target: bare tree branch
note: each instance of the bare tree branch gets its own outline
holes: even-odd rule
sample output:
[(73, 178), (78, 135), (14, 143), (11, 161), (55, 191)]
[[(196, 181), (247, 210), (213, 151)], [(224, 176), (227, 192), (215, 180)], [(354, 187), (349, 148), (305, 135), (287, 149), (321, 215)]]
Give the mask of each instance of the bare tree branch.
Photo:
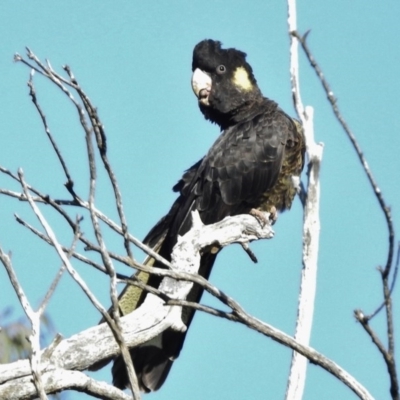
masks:
[(117, 209), (121, 224), (121, 227), (124, 239), (124, 243), (127, 254), (130, 258), (133, 258), (129, 244), (128, 227), (123, 209), (122, 198), (116, 177), (107, 156), (106, 136), (103, 125), (99, 118), (96, 108), (92, 104), (89, 98), (82, 89), (76, 80), (71, 70), (68, 66), (63, 67), (73, 82), (78, 93), (82, 101), (90, 119), (95, 135), (97, 145), (99, 152), (113, 188)]
[[(56, 288), (66, 268), (64, 264), (62, 264), (57, 273), (49, 289), (44, 297), (43, 302), (42, 300), (39, 310), (42, 314), (43, 313), (48, 303), (48, 302), (55, 291)], [(80, 231), (76, 232), (75, 233), (71, 247), (68, 249), (67, 254), (68, 259), (71, 258), (74, 249), (78, 240), (79, 240)], [(48, 238), (50, 244), (52, 244), (51, 240), (49, 239)]]
[[(79, 371), (67, 370), (60, 368), (55, 368), (50, 371), (45, 371), (42, 376), (44, 386), (49, 394), (56, 393), (65, 390), (74, 390), (85, 393), (99, 399), (108, 400), (130, 400), (133, 398), (125, 394), (120, 390), (106, 383), (95, 380), (89, 377), (85, 374)], [(4, 384), (0, 386), (0, 391), (4, 399), (14, 399), (22, 400), (33, 399), (32, 394), (32, 383), (30, 377), (20, 377)]]
[[(293, 100), (298, 117), (300, 118), (306, 140), (308, 163), (308, 180), (304, 198), (303, 249), (303, 265), (300, 288), (297, 321), (296, 325), (295, 340), (308, 346), (310, 340), (313, 318), (317, 278), (320, 225), (319, 209), (320, 199), (320, 191), (319, 174), (322, 157), (323, 145), (315, 143), (313, 125), (313, 109), (309, 107), (304, 107), (301, 99), (298, 54), (298, 41), (292, 34), (297, 28), (296, 0), (288, 0), (288, 25), (290, 41), (290, 69)], [(293, 352), (291, 365), (286, 392), (286, 400), (298, 400), (302, 399), (305, 385), (308, 361), (297, 352)]]
[(369, 326), (369, 322), (382, 308), (380, 305), (375, 312), (368, 316), (359, 310), (354, 311), (356, 318), (361, 324), (381, 353), (387, 366), (390, 378), (390, 392), (393, 399), (399, 399), (399, 385), (395, 362), (394, 345), (394, 332), (391, 291), (390, 287), (394, 287), (394, 284), (397, 274), (393, 274), (393, 282), (390, 286), (389, 279), (394, 257), (394, 243), (395, 235), (393, 222), (390, 209), (386, 204), (382, 192), (375, 179), (360, 146), (341, 113), (338, 106), (337, 101), (320, 67), (316, 61), (309, 48), (306, 41), (308, 32), (303, 36), (299, 35), (297, 31), (293, 31), (292, 35), (297, 38), (303, 49), (312, 67), (316, 73), (324, 89), (335, 116), (341, 125), (351, 142), (357, 154), (363, 169), (366, 174), (375, 195), (386, 220), (389, 236), (388, 238), (389, 242), (387, 260), (384, 268), (380, 269), (382, 281), (383, 289), (384, 304), (386, 312), (388, 344), (388, 349), (384, 351), (372, 330)]
[(34, 312), (22, 288), (19, 283), (11, 263), (10, 257), (0, 248), (0, 260), (5, 267), (11, 282), (20, 302), (21, 305), (31, 324), (31, 332), (28, 339), (31, 345), (32, 350), (29, 362), (30, 369), (29, 374), (33, 375), (33, 382), (34, 394), (42, 400), (48, 399), (47, 398), (41, 377), (40, 352), (40, 312)]
[[(72, 277), (76, 280), (95, 306), (103, 315), (103, 316), (109, 324), (113, 332), (116, 336), (122, 350), (127, 358), (127, 362), (133, 363), (130, 359), (128, 350), (123, 340), (118, 323), (113, 321), (105, 310), (95, 298), (93, 294), (89, 290), (85, 283), (71, 266), (68, 259), (62, 250), (52, 230), (33, 201), (30, 199), (28, 188), (23, 179), (22, 171), (19, 172), (19, 177), (24, 189), (24, 193), (30, 205), (40, 221), (53, 245), (66, 266)], [(132, 390), (136, 397), (135, 398), (139, 399), (140, 395), (137, 383), (136, 382), (137, 388), (133, 386)], [(44, 393), (39, 380), (38, 379), (37, 387)], [(103, 260), (109, 261), (108, 256), (103, 254)], [(116, 300), (116, 282), (114, 278), (115, 283), (114, 294)], [(33, 370), (35, 378), (40, 375)], [(109, 268), (108, 273), (111, 275), (113, 268)], [(100, 245), (105, 248), (103, 241)], [(36, 333), (36, 328), (32, 330)], [(133, 365), (132, 370), (133, 372)]]
[[(34, 198), (35, 202), (42, 202), (54, 208), (68, 223), (73, 230), (75, 229), (75, 222), (66, 212), (61, 206), (64, 205), (68, 205), (79, 206), (89, 211), (89, 204), (77, 196), (73, 201), (65, 200), (53, 200), (51, 197), (40, 192), (35, 188), (28, 185), (29, 190), (40, 198)], [(170, 267), (170, 263), (131, 234), (128, 234), (129, 241), (142, 250), (157, 261), (169, 268)], [(122, 228), (116, 223), (95, 207), (93, 209), (99, 219), (110, 227), (114, 231), (119, 234), (123, 234)], [(23, 193), (19, 193), (8, 190), (0, 189), (0, 193), (16, 198), (22, 201), (27, 201), (26, 197)], [(0, 166), (0, 171), (18, 182), (19, 182), (18, 176), (14, 174), (6, 168)], [(79, 238), (85, 245), (91, 248), (95, 248), (97, 247), (83, 236)]]
[(336, 98), (319, 66), (311, 52), (306, 41), (309, 31), (302, 37), (297, 31), (293, 31), (291, 35), (295, 36), (301, 45), (312, 67), (316, 73), (325, 91), (328, 100), (337, 119), (347, 135), (357, 154), (363, 169), (366, 174), (386, 220), (389, 236), (388, 235), (389, 246), (386, 264), (383, 273), (384, 277), (389, 275), (393, 263), (394, 251), (394, 245), (395, 235), (393, 222), (390, 207), (387, 206), (381, 190), (378, 185), (374, 177), (362, 150), (356, 138), (341, 113)]
[(35, 70), (33, 68), (31, 71), (29, 82), (28, 80), (29, 94), (33, 103), (38, 112), (48, 138), (58, 158), (64, 172), (66, 176), (67, 180), (66, 186), (73, 186), (73, 182), (65, 161), (55, 141), (48, 125), (46, 117), (41, 108), (37, 100), (35, 87), (33, 83), (33, 78)]
[[(244, 243), (263, 237), (272, 237), (272, 232), (269, 226), (261, 228), (257, 220), (250, 216), (243, 216), (244, 222), (238, 225), (239, 217), (234, 217), (233, 221), (226, 220), (223, 224), (219, 226), (217, 232), (211, 232), (209, 226), (198, 226), (188, 235), (194, 258), (197, 263), (190, 259), (187, 250), (189, 245), (180, 240), (176, 247), (182, 253), (173, 255), (175, 268), (192, 273), (196, 272), (199, 266), (201, 248), (211, 244), (223, 246), (227, 245), (232, 241)], [(42, 359), (46, 371), (52, 371), (51, 365), (61, 368), (81, 370), (102, 359), (117, 355), (121, 351), (115, 340), (115, 332), (112, 332), (106, 324), (102, 324), (70, 339), (62, 342), (53, 350), (49, 359)], [(149, 295), (143, 305), (137, 311), (121, 319), (122, 329), (126, 342), (130, 347), (149, 340), (168, 327), (181, 330), (187, 329), (181, 319), (181, 307), (177, 306), (165, 307), (162, 299)], [(188, 294), (193, 283), (181, 281), (165, 277), (160, 286), (160, 290), (170, 298), (183, 299)], [(26, 372), (26, 366), (21, 368), (21, 363), (17, 361), (14, 375), (9, 375), (13, 369), (10, 365), (6, 368), (0, 367), (0, 383), (25, 376)], [(59, 254), (69, 271), (70, 268), (69, 262), (63, 252), (58, 250)], [(42, 218), (39, 210), (35, 210), (43, 225), (46, 226), (46, 222)], [(54, 235), (51, 230), (46, 229), (48, 236), (55, 241)], [(223, 240), (216, 239), (222, 228), (224, 233)], [(207, 236), (201, 237), (199, 231), (206, 232)], [(0, 397), (4, 393), (0, 384)], [(92, 296), (89, 291), (85, 290), (86, 295)], [(126, 332), (127, 328), (131, 333), (131, 337)], [(138, 319), (134, 317), (139, 314)], [(32, 396), (36, 395), (32, 391)], [(55, 244), (56, 248), (60, 246)]]
[[(224, 219), (218, 224), (206, 226), (199, 224), (199, 219), (192, 230), (178, 241), (173, 254), (173, 271), (164, 270), (165, 273), (173, 273), (185, 280), (187, 274), (193, 274), (199, 266), (201, 248), (212, 245), (224, 246), (234, 242), (245, 243), (258, 238), (265, 238), (272, 237), (272, 232), (269, 226), (262, 228), (253, 216), (243, 215)], [(160, 287), (160, 291), (170, 298), (171, 306), (166, 306), (163, 300), (149, 294), (141, 307), (121, 319), (122, 330), (127, 346), (132, 347), (151, 339), (169, 326), (179, 329), (186, 329), (181, 320), (179, 301), (185, 298), (191, 287), (191, 283), (178, 281), (168, 278), (164, 278)], [(60, 368), (82, 370), (103, 359), (115, 356), (120, 350), (110, 329), (106, 324), (101, 324), (63, 341), (53, 350), (50, 357), (41, 361), (47, 367), (43, 375), (47, 381), (47, 374), (51, 374), (54, 369), (50, 366), (54, 363)], [(314, 350), (297, 342), (293, 338), (247, 314), (234, 300), (210, 284), (203, 277), (198, 276), (199, 281), (207, 282), (207, 288), (209, 292), (214, 294), (232, 309), (232, 313), (225, 316), (229, 319), (240, 322), (289, 347), (306, 356), (314, 363), (321, 366), (343, 382), (362, 399), (372, 399), (371, 395), (345, 371), (336, 364)], [(12, 381), (27, 376), (27, 367), (22, 360), (7, 366), (0, 365), (0, 383)], [(193, 305), (198, 309), (216, 315), (221, 314), (205, 306)], [(0, 396), (4, 394), (3, 389), (10, 390), (10, 384), (0, 386)], [(184, 301), (181, 305), (191, 305)]]
[[(100, 254), (104, 265), (110, 278), (110, 295), (112, 303), (112, 314), (114, 322), (110, 327), (112, 328), (115, 338), (121, 349), (121, 353), (126, 366), (131, 390), (134, 398), (138, 400), (141, 399), (138, 381), (134, 369), (130, 355), (121, 332), (118, 298), (117, 285), (117, 280), (114, 267), (107, 251), (97, 216), (94, 209), (96, 182), (96, 166), (94, 150), (92, 140), (92, 130), (83, 124), (83, 110), (80, 111), (81, 121), (86, 133), (85, 136), (90, 176), (89, 189), (89, 198), (88, 202), (90, 215), (96, 239), (100, 249)], [(98, 145), (101, 153), (105, 152), (105, 143), (103, 140), (102, 145)], [(97, 128), (92, 124), (92, 126), (95, 132)], [(71, 72), (68, 70), (71, 78)]]

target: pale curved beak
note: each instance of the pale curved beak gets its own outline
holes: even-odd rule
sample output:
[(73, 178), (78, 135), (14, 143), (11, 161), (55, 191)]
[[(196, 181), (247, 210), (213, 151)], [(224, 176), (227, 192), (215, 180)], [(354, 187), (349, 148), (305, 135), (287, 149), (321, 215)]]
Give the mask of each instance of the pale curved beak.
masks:
[(211, 89), (212, 85), (212, 81), (210, 76), (198, 68), (193, 72), (191, 83), (193, 90), (200, 103), (204, 105), (209, 106), (209, 96)]

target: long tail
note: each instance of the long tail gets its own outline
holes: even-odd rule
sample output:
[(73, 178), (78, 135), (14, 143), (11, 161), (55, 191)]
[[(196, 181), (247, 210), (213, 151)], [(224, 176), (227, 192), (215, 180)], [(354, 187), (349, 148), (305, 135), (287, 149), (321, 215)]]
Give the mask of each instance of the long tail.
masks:
[[(173, 362), (180, 354), (187, 332), (178, 332), (171, 329), (167, 329), (152, 340), (130, 350), (133, 363), (138, 380), (140, 389), (144, 392), (156, 391), (161, 387), (167, 377)], [(191, 228), (191, 211), (195, 208), (194, 191), (186, 196), (179, 196), (166, 216), (161, 219), (151, 230), (143, 241), (147, 245), (167, 260), (171, 261), (171, 253), (179, 235), (185, 234)], [(145, 299), (147, 292), (134, 285), (127, 285), (119, 296), (119, 306), (121, 315), (129, 314), (139, 307)], [(123, 358), (119, 356), (114, 359), (114, 364), (112, 368), (113, 384), (117, 387), (123, 389), (128, 386), (128, 378)], [(217, 254), (205, 253), (201, 258), (199, 274), (208, 279)], [(146, 284), (157, 288), (161, 282), (161, 278), (138, 270), (135, 276)], [(188, 301), (199, 302), (204, 291), (197, 285), (193, 286), (187, 298)], [(195, 312), (192, 308), (182, 307), (182, 319), (188, 329), (193, 318)], [(156, 262), (152, 257), (147, 257), (144, 264), (149, 266), (166, 267)], [(105, 366), (111, 360), (107, 359), (92, 366), (89, 370), (97, 370)]]
[[(162, 385), (167, 377), (173, 362), (179, 355), (184, 342), (187, 330), (183, 333), (168, 329), (152, 340), (130, 350), (131, 355), (141, 390), (147, 392), (158, 390)], [(194, 203), (186, 200), (182, 205), (182, 198), (178, 198), (167, 215), (157, 223), (144, 240), (146, 244), (163, 257), (170, 261), (172, 251), (177, 239), (178, 234), (183, 235), (191, 226), (191, 218), (190, 213)], [(142, 304), (147, 293), (136, 286), (127, 285), (119, 297), (120, 314), (125, 315), (133, 311)], [(123, 389), (128, 385), (128, 379), (124, 362), (121, 356), (115, 359), (112, 369), (113, 383), (116, 387)], [(199, 274), (208, 279), (215, 260), (216, 255), (207, 253), (202, 256), (200, 265)], [(139, 272), (135, 275), (149, 286), (158, 287), (161, 282), (161, 278), (143, 272)], [(198, 285), (194, 285), (187, 298), (190, 301), (199, 302), (203, 291)], [(182, 319), (188, 329), (194, 315), (194, 309), (183, 307), (182, 314)], [(160, 267), (152, 258), (148, 257), (144, 265), (154, 265)]]
[[(167, 329), (152, 340), (130, 350), (130, 352), (139, 384), (140, 389), (144, 392), (157, 391), (165, 381), (171, 368), (173, 362), (179, 355), (183, 345), (186, 336), (186, 332), (179, 332), (171, 329)], [(125, 365), (121, 355), (115, 359), (112, 369), (113, 379), (113, 384), (117, 387), (122, 389), (126, 387), (128, 383), (128, 379)], [(208, 254), (201, 258), (200, 274), (208, 279), (216, 255)], [(190, 308), (183, 307), (182, 314), (183, 321), (188, 328), (193, 318), (195, 311)], [(200, 301), (203, 290), (195, 284), (187, 299), (196, 302)], [(131, 300), (139, 305), (137, 293), (130, 293)], [(126, 289), (125, 297), (130, 290)], [(128, 288), (135, 289), (134, 285)], [(147, 283), (153, 286), (152, 282)]]

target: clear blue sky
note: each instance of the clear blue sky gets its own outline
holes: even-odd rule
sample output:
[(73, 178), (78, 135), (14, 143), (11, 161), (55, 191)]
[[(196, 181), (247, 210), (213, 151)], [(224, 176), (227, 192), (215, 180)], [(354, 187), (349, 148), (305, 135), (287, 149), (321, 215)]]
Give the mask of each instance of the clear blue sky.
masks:
[[(23, 167), (27, 181), (59, 199), (68, 197), (63, 185), (65, 180), (27, 93), (28, 69), (12, 62), (13, 55), (28, 46), (42, 59), (48, 58), (56, 69), (67, 63), (98, 109), (108, 136), (109, 155), (119, 180), (131, 233), (141, 238), (168, 209), (175, 197), (171, 189), (184, 170), (203, 156), (218, 134), (218, 128), (203, 119), (190, 88), (191, 56), (194, 45), (203, 38), (214, 38), (246, 52), (264, 94), (278, 102), (289, 114), (294, 115), (290, 92), (286, 1), (193, 1), (143, 2), (135, 1), (101, 2), (91, 0), (61, 2), (13, 0), (0, 2), (0, 91), (2, 100), (0, 110), (0, 164), (13, 170)], [(351, 372), (378, 399), (389, 398), (386, 369), (376, 349), (353, 317), (353, 309), (360, 308), (369, 313), (381, 302), (381, 284), (376, 268), (386, 261), (388, 235), (383, 217), (349, 142), (334, 118), (319, 84), (303, 57), (300, 65), (303, 102), (315, 107), (315, 138), (325, 144), (322, 172), (321, 241), (317, 298), (311, 345)], [(398, 104), (400, 51), (398, 44), (400, 5), (397, 1), (375, 2), (339, 0), (332, 2), (305, 0), (298, 5), (298, 21), (301, 32), (311, 29), (309, 44), (329, 81), (349, 124), (357, 136), (387, 202), (392, 208), (394, 223), (400, 228), (400, 124)], [(162, 390), (146, 397), (153, 399), (283, 399), (291, 351), (237, 324), (199, 313), (190, 329), (184, 349)], [(301, 260), (301, 209), (298, 199), (290, 212), (281, 216), (275, 227), (276, 238), (252, 246), (259, 259), (259, 265), (253, 265), (243, 251), (234, 246), (223, 251), (211, 276), (212, 282), (239, 301), (250, 313), (290, 334), (294, 331)], [(13, 221), (14, 211), (37, 225), (27, 206), (0, 197), (0, 243), (6, 251), (12, 251), (14, 267), (32, 303), (38, 304), (60, 263), (55, 253)], [(35, 81), (39, 97), (53, 132), (68, 162), (79, 192), (84, 198), (88, 192), (83, 133), (78, 126), (75, 112), (64, 96), (39, 77)], [(97, 323), (99, 316), (70, 278), (64, 276), (48, 310), (59, 332), (67, 337)], [(342, 384), (315, 366), (310, 366), (304, 399), (355, 399), (354, 395)], [(85, 266), (76, 265), (105, 306), (109, 305), (107, 280)], [(0, 309), (12, 304), (16, 316), (22, 315), (4, 271), (0, 268)], [(106, 181), (102, 178), (98, 206), (112, 216), (116, 215)], [(45, 209), (63, 244), (71, 243), (71, 234), (54, 214)], [(400, 339), (398, 306), (400, 298), (398, 287), (395, 294), (396, 338)], [(386, 331), (382, 314), (372, 325), (381, 335)], [(120, 251), (121, 245), (111, 234), (107, 239), (110, 247)], [(17, 188), (11, 181), (0, 175), (0, 187)], [(106, 368), (98, 377), (110, 381), (110, 371)], [(84, 399), (84, 395), (71, 392), (68, 399)], [(217, 305), (205, 295), (204, 303)], [(84, 232), (91, 234), (88, 224)]]

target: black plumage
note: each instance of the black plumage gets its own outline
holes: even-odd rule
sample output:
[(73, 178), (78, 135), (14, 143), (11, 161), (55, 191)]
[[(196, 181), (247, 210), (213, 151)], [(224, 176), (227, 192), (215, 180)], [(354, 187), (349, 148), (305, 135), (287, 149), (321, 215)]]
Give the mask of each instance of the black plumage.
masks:
[[(206, 119), (219, 125), (222, 132), (205, 157), (188, 169), (173, 189), (180, 194), (168, 214), (159, 221), (143, 241), (169, 261), (178, 236), (190, 230), (190, 211), (197, 209), (204, 224), (212, 224), (227, 216), (248, 213), (253, 209), (264, 211), (282, 211), (290, 207), (296, 191), (292, 177), (300, 175), (304, 162), (304, 138), (300, 126), (281, 110), (276, 103), (262, 96), (250, 66), (246, 61), (246, 54), (235, 49), (222, 49), (220, 41), (204, 40), (194, 47), (192, 68), (193, 72), (192, 87), (199, 101), (199, 106)], [(179, 355), (186, 333), (167, 330), (152, 341), (130, 350), (141, 389), (146, 392), (156, 390), (164, 383), (173, 362)], [(146, 294), (136, 287), (127, 286), (120, 297), (120, 307), (123, 315), (132, 311), (142, 303)], [(123, 360), (117, 357), (112, 370), (114, 385), (121, 388), (127, 386), (127, 377)], [(205, 253), (201, 260), (200, 274), (208, 279), (216, 254)], [(136, 275), (149, 285), (156, 286), (160, 284), (159, 278), (140, 272)], [(192, 301), (199, 301), (203, 291), (195, 285), (187, 298)], [(192, 309), (183, 309), (183, 321), (189, 326), (194, 313)], [(147, 264), (152, 264), (155, 260), (149, 259)]]

